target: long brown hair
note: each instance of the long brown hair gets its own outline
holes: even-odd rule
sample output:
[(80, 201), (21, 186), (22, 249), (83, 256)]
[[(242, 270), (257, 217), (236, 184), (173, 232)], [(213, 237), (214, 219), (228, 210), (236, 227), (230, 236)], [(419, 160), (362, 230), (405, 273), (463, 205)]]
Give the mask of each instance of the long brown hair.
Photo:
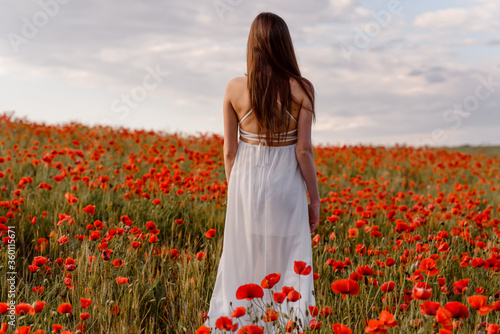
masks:
[[(277, 140), (281, 142), (283, 133), (287, 131), (291, 120), (289, 115), (281, 109), (283, 108), (291, 112), (292, 100), (296, 102), (292, 95), (290, 85), (290, 78), (294, 78), (306, 93), (312, 104), (313, 121), (315, 122), (314, 101), (314, 89), (311, 83), (301, 76), (289, 30), (284, 20), (276, 14), (263, 11), (254, 20), (250, 30), (247, 47), (247, 64), (248, 86), (251, 104), (257, 120), (260, 136), (262, 129), (266, 129), (265, 140), (269, 142)], [(279, 106), (278, 100), (282, 103)]]

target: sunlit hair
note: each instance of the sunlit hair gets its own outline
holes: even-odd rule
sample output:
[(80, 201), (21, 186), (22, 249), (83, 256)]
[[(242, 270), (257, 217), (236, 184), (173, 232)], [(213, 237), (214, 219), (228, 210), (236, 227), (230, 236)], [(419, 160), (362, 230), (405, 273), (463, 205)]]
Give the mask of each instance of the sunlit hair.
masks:
[(282, 133), (286, 132), (289, 126), (290, 118), (286, 112), (282, 111), (277, 99), (287, 111), (292, 111), (292, 100), (296, 102), (291, 93), (290, 78), (294, 78), (307, 94), (312, 104), (313, 119), (315, 122), (314, 101), (314, 90), (312, 84), (306, 79), (301, 76), (289, 30), (284, 20), (276, 14), (263, 11), (254, 20), (250, 30), (247, 47), (247, 64), (248, 86), (251, 104), (257, 120), (260, 135), (263, 129), (266, 129), (265, 137), (267, 142), (282, 140)]

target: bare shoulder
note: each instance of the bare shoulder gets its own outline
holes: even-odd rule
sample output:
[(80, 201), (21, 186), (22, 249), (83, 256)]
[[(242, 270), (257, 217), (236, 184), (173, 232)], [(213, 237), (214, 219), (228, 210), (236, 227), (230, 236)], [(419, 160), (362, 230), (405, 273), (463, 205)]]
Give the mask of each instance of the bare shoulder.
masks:
[(233, 104), (241, 98), (241, 96), (246, 89), (247, 80), (245, 76), (241, 77), (236, 77), (230, 80), (226, 85), (225, 98), (233, 103)]
[(247, 77), (245, 76), (241, 76), (243, 77), (236, 77), (230, 80), (227, 85), (227, 88), (233, 90), (246, 89), (247, 81)]
[[(290, 78), (290, 85), (292, 94), (296, 100), (302, 103), (305, 100), (309, 100), (307, 92), (305, 91), (297, 80), (293, 78)], [(305, 87), (308, 91), (310, 95), (314, 96), (314, 88), (312, 84), (308, 79), (304, 78), (303, 77)]]

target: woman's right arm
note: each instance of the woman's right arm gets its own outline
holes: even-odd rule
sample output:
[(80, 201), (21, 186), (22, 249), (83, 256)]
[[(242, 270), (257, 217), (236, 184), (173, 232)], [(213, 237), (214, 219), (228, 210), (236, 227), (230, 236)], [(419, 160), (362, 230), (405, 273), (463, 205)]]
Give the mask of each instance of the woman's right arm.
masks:
[(312, 233), (319, 223), (319, 214), (320, 200), (317, 181), (316, 170), (314, 160), (314, 154), (311, 141), (312, 115), (312, 104), (306, 94), (304, 94), (302, 105), (302, 107), (299, 113), (297, 137), (296, 155), (302, 175), (306, 184), (310, 199), (310, 202), (308, 206), (309, 216), (309, 222)]

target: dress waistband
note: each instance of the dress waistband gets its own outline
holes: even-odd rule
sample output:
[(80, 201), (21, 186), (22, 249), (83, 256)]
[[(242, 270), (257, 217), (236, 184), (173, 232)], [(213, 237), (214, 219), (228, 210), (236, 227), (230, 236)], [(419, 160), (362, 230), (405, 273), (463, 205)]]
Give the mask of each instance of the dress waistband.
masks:
[(252, 146), (256, 148), (257, 154), (254, 166), (258, 166), (257, 167), (270, 164), (269, 163), (269, 157), (271, 149), (278, 149), (276, 150), (284, 149), (288, 149), (292, 147), (295, 147), (297, 143), (293, 143), (288, 145), (273, 146), (267, 145), (266, 141), (264, 139), (260, 140), (258, 145), (245, 142), (240, 140), (240, 143), (244, 143), (243, 144), (248, 146)]
[[(261, 135), (249, 132), (244, 130), (240, 128), (240, 137), (251, 140), (260, 141), (265, 139), (265, 135), (261, 134)], [(284, 142), (289, 141), (295, 140), (297, 139), (297, 135), (288, 135), (297, 131), (297, 129), (295, 129), (284, 133), (282, 133), (286, 135), (285, 136)]]

